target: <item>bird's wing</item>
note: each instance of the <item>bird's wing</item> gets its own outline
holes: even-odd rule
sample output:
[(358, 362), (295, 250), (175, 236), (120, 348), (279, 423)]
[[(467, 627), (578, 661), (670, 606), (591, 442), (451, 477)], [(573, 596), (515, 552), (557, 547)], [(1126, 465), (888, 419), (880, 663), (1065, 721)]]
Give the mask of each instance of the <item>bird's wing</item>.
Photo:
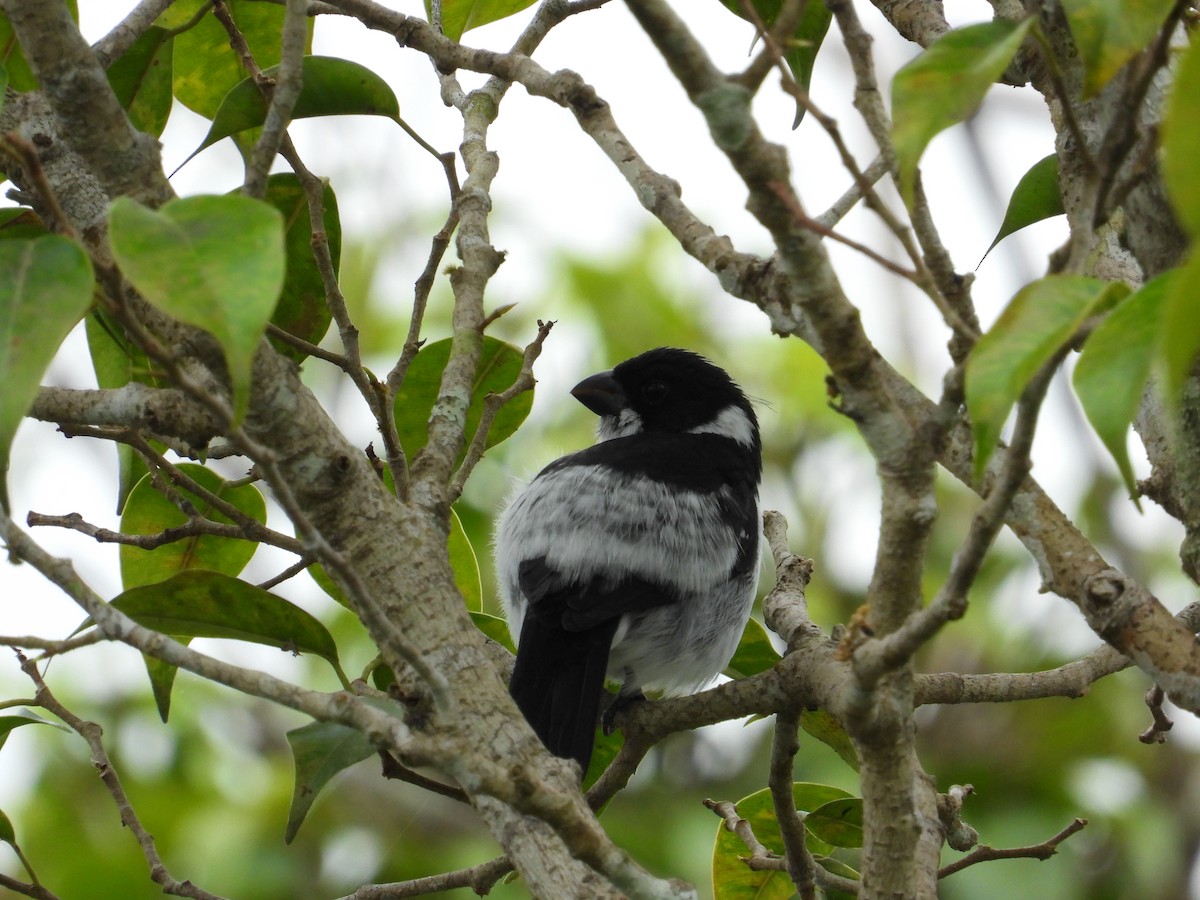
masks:
[(580, 584), (565, 581), (539, 558), (525, 561), (520, 566), (522, 591), (531, 602), (522, 623), (516, 662), (510, 684), (511, 695), (544, 744), (555, 755), (576, 759), (585, 772), (589, 763), (611, 645), (622, 614), (674, 602), (674, 598), (643, 579), (631, 578), (607, 587), (598, 580)]

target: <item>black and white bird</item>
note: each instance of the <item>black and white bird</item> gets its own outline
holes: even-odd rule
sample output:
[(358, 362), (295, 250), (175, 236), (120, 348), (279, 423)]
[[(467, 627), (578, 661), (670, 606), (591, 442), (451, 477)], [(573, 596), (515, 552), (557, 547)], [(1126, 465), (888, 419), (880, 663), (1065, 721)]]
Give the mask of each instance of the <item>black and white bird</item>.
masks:
[(618, 704), (639, 698), (645, 688), (678, 697), (706, 686), (728, 664), (739, 642), (756, 594), (759, 566), (761, 446), (756, 416), (744, 393), (725, 371), (690, 351), (662, 347), (642, 354), (577, 384), (571, 394), (600, 417), (596, 445), (553, 461), (516, 495), (500, 517), (495, 540), (497, 573), (510, 631), (519, 647), (509, 692), (549, 751), (588, 767), (605, 679), (621, 682)]

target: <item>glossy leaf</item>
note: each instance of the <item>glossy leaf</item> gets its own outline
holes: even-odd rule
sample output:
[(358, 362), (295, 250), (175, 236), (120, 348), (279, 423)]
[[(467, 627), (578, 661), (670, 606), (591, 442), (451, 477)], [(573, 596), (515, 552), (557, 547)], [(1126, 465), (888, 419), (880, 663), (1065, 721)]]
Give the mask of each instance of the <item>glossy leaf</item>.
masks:
[[(446, 339), (427, 345), (417, 354), (395, 399), (395, 418), (401, 444), (410, 462), (426, 444), (428, 437), (428, 421), (439, 391), (442, 375), (450, 356), (451, 340)], [(466, 422), (467, 442), (471, 439), (480, 417), (484, 401), (488, 393), (503, 391), (512, 385), (520, 371), (523, 355), (516, 347), (485, 335), (480, 362), (473, 387)], [(510, 436), (525, 419), (532, 405), (533, 393), (528, 391), (515, 398), (501, 409), (493, 421), (486, 444), (490, 448)]]
[(4, 387), (0, 394), (0, 505), (8, 506), (6, 479), (11, 445), (21, 420), (34, 401), (43, 375), (63, 341), (92, 303), (93, 275), (89, 258), (76, 243), (63, 237), (47, 236), (31, 240), (0, 241), (0, 382)]
[(516, 653), (516, 648), (505, 619), (485, 613), (473, 611), (469, 614), (474, 624), (484, 635), (502, 645), (512, 653)]
[[(791, 898), (795, 892), (795, 886), (785, 871), (753, 871), (744, 862), (747, 851), (744, 843), (721, 824), (717, 830), (713, 859), (713, 883), (715, 900), (761, 900), (765, 898)], [(784, 849), (769, 789), (763, 789), (738, 801), (735, 805), (739, 815), (748, 821), (756, 838), (774, 852), (782, 854)], [(832, 786), (808, 783), (795, 783), (793, 787), (793, 801), (797, 810), (810, 812), (830, 803), (853, 798), (848, 793)], [(811, 851), (827, 852), (826, 846), (814, 845), (814, 837), (810, 833), (807, 838)]]
[(1019, 23), (1000, 20), (960, 28), (946, 33), (919, 56), (897, 72), (892, 85), (893, 139), (899, 173), (899, 188), (907, 204), (911, 202), (918, 161), (932, 138), (945, 129), (969, 117), (978, 107), (988, 90), (1004, 72), (1024, 40), (1033, 20), (1028, 18)]
[(972, 420), (975, 448), (974, 460), (975, 478), (981, 477), (1011, 409), (1033, 376), (1077, 331), (1087, 317), (1104, 311), (1128, 293), (1127, 287), (1080, 276), (1052, 275), (1029, 284), (1013, 298), (990, 330), (981, 337), (967, 361), (965, 391), (967, 404)]
[(168, 30), (155, 26), (144, 32), (122, 56), (111, 63), (106, 72), (110, 85), (136, 129), (159, 137), (165, 127), (172, 106), (172, 81), (173, 39)]
[(10, 734), (15, 728), (31, 724), (39, 724), (48, 725), (63, 731), (71, 731), (59, 723), (42, 717), (26, 709), (20, 709), (0, 715), (0, 749), (4, 746)]
[(1156, 353), (1168, 295), (1179, 274), (1178, 270), (1172, 270), (1148, 283), (1119, 303), (1087, 338), (1073, 374), (1073, 384), (1087, 418), (1116, 462), (1130, 496), (1136, 500), (1137, 487), (1126, 445), (1127, 432), (1142, 398)]
[(322, 623), (300, 607), (255, 586), (216, 572), (189, 569), (166, 581), (127, 590), (112, 601), (113, 606), (143, 626), (172, 636), (233, 639), (275, 647), (295, 653), (311, 653), (328, 661), (341, 678), (336, 645), (331, 635)]
[(742, 678), (757, 674), (770, 669), (782, 657), (772, 644), (767, 631), (763, 625), (753, 618), (748, 620), (734, 656), (724, 670), (724, 674), (732, 678)]
[[(237, 53), (231, 48), (226, 30), (212, 14), (205, 16), (192, 28), (175, 37), (173, 92), (181, 103), (207, 119), (213, 118), (226, 94), (245, 78), (245, 70)], [(226, 6), (260, 67), (267, 68), (280, 63), (284, 8), (279, 5), (248, 0), (226, 0)], [(168, 27), (179, 27), (191, 18), (208, 0), (177, 0), (159, 23)], [(310, 18), (306, 50), (310, 50), (313, 23)]]
[(1200, 41), (1192, 40), (1189, 47), (1182, 52), (1176, 71), (1163, 128), (1163, 179), (1173, 206), (1181, 222), (1194, 238), (1200, 238), (1200, 167), (1196, 164), (1200, 156)]
[[(151, 656), (143, 655), (143, 660), (145, 664), (157, 710), (163, 723), (168, 723), (173, 688), (178, 672), (177, 667)], [(175, 635), (175, 639), (186, 646), (191, 642), (191, 638)]]
[(805, 819), (806, 829), (823, 841), (834, 847), (849, 848), (861, 848), (863, 844), (863, 802), (860, 798), (845, 797), (826, 802), (810, 812)]
[(1062, 5), (1085, 71), (1084, 97), (1094, 96), (1130, 60), (1154, 39), (1174, 5), (1174, 0), (1064, 0)]
[(985, 257), (1001, 240), (1015, 232), (1037, 222), (1065, 213), (1058, 181), (1058, 159), (1056, 154), (1050, 154), (1037, 162), (1022, 176), (1012, 194), (998, 232), (985, 253)]
[(123, 196), (112, 203), (110, 214), (110, 238), (114, 256), (125, 275), (150, 302), (176, 318), (210, 332), (222, 346), (230, 372), (236, 418), (240, 419), (248, 406), (251, 365), (260, 338), (280, 296), (285, 274), (285, 261), (282, 218), (276, 208), (241, 195), (213, 196), (204, 195), (171, 201), (155, 212)]
[(451, 527), (448, 542), (448, 550), (456, 585), (463, 597), (469, 610), (473, 612), (480, 612), (483, 608), (483, 594), (478, 560), (473, 547), (456, 512), (451, 509)]
[(806, 710), (802, 713), (800, 724), (803, 731), (833, 749), (843, 761), (855, 771), (859, 771), (859, 760), (849, 735), (833, 716), (821, 709)]
[[(444, 34), (454, 40), (457, 40), (468, 30), (506, 18), (531, 6), (536, 0), (442, 0), (442, 28)], [(426, 0), (425, 5), (427, 17), (429, 13), (429, 4)]]
[[(783, 48), (784, 58), (795, 80), (804, 90), (808, 90), (816, 57), (828, 31), (832, 16), (830, 9), (825, 3), (814, 0), (805, 4), (801, 20), (792, 37)], [(773, 26), (783, 5), (782, 0), (754, 0), (753, 7), (760, 21), (769, 29)], [(753, 21), (746, 13), (742, 0), (722, 0), (723, 5), (736, 15), (748, 21)], [(798, 103), (793, 128), (798, 127), (806, 111), (803, 105)]]
[(285, 842), (291, 844), (319, 792), (335, 775), (375, 754), (375, 747), (361, 732), (340, 724), (328, 722), (314, 722), (288, 732), (286, 736), (294, 761), (295, 781), (285, 834)]
[[(292, 119), (342, 115), (378, 115), (399, 121), (399, 108), (395, 94), (383, 79), (361, 64), (343, 59), (308, 55), (302, 61), (302, 88), (292, 111)], [(253, 78), (246, 78), (233, 87), (222, 100), (209, 131), (201, 144), (188, 158), (226, 137), (264, 125), (269, 105)], [(278, 73), (278, 65), (264, 70), (264, 76), (273, 77)]]
[[(298, 178), (291, 172), (269, 175), (265, 201), (276, 208), (283, 217), (285, 230), (286, 274), (281, 294), (271, 319), (272, 324), (310, 343), (319, 344), (328, 330), (332, 316), (326, 301), (324, 282), (312, 251), (312, 231), (307, 198)], [(331, 186), (326, 182), (323, 194), (323, 227), (335, 275), (338, 271), (341, 249), (341, 229), (337, 201)], [(271, 339), (277, 350), (300, 363), (306, 355), (288, 344)]]
[[(120, 548), (120, 561), (123, 586), (128, 589), (164, 581), (184, 571), (198, 569), (216, 572), (232, 577), (240, 573), (258, 548), (256, 542), (235, 538), (207, 535), (196, 535), (149, 550), (124, 544)], [(145, 476), (135, 487), (128, 498), (119, 528), (125, 534), (152, 535), (186, 524), (188, 516), (155, 487), (150, 476)], [(203, 488), (230, 504), (246, 516), (260, 523), (266, 523), (266, 506), (261, 493), (252, 485), (232, 486), (213, 471), (197, 464), (180, 464), (179, 469)], [(174, 488), (202, 517), (225, 523), (231, 522), (203, 498), (186, 490)]]

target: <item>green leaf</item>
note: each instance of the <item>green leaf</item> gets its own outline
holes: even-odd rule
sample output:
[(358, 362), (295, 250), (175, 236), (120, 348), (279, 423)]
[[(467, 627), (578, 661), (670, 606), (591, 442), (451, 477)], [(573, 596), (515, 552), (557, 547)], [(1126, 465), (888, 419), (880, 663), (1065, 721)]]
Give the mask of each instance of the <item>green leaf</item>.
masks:
[[(133, 381), (158, 388), (164, 384), (153, 363), (140, 347), (128, 340), (122, 327), (103, 310), (96, 307), (85, 319), (85, 328), (93, 367), (99, 387), (105, 389), (121, 388)], [(118, 493), (116, 511), (119, 515), (123, 510), (129, 494), (140, 479), (148, 473), (148, 467), (143, 458), (127, 443), (115, 443), (118, 460)], [(165, 449), (159, 442), (151, 441), (151, 445), (161, 452)]]
[(1170, 408), (1178, 410), (1182, 400), (1185, 382), (1194, 371), (1200, 350), (1200, 280), (1200, 248), (1193, 246), (1189, 257), (1178, 272), (1167, 292), (1166, 303), (1162, 316), (1162, 329), (1161, 358), (1164, 375), (1164, 397)]
[(743, 634), (733, 657), (724, 670), (724, 674), (734, 679), (748, 677), (770, 669), (781, 657), (774, 647), (764, 626), (755, 619), (748, 619)]
[(805, 732), (828, 746), (855, 771), (859, 771), (859, 762), (856, 751), (848, 734), (832, 715), (821, 709), (804, 711), (801, 716), (800, 725)]
[(295, 769), (295, 784), (285, 834), (285, 842), (290, 844), (293, 840), (320, 790), (338, 773), (375, 754), (375, 747), (361, 732), (339, 724), (326, 722), (314, 722), (288, 732), (286, 736), (292, 752)]
[(1034, 20), (1026, 19), (1019, 23), (1000, 20), (960, 28), (946, 33), (920, 55), (897, 72), (892, 85), (893, 139), (899, 173), (899, 189), (906, 202), (911, 204), (918, 161), (932, 138), (946, 128), (967, 118), (976, 110), (988, 90), (1004, 72), (1024, 40)]
[(1174, 0), (1064, 0), (1062, 6), (1085, 70), (1083, 93), (1085, 98), (1095, 95), (1123, 66), (1152, 41), (1163, 25), (1174, 4)]
[[(169, 719), (172, 692), (178, 671), (177, 667), (151, 656), (143, 655), (143, 659), (145, 664), (157, 710), (162, 721), (166, 723)], [(176, 640), (185, 645), (189, 645), (192, 639), (182, 636), (176, 636)]]
[[(721, 824), (717, 830), (713, 859), (713, 883), (715, 900), (762, 900), (766, 898), (791, 899), (796, 889), (785, 871), (752, 871), (744, 861), (748, 851), (744, 843)], [(772, 851), (782, 855), (784, 848), (769, 789), (763, 789), (740, 800), (735, 803), (738, 814), (748, 821), (756, 838)], [(832, 786), (808, 783), (794, 783), (793, 788), (793, 801), (797, 810), (810, 812), (830, 803), (851, 798), (848, 793)], [(826, 847), (819, 844), (814, 848), (814, 837), (810, 832), (806, 838), (811, 850), (827, 852)]]
[[(805, 4), (801, 20), (791, 38), (784, 46), (784, 58), (795, 80), (806, 92), (809, 88), (816, 57), (826, 35), (833, 15), (825, 3), (814, 0)], [(753, 7), (758, 18), (769, 29), (773, 27), (783, 4), (782, 0), (753, 0)], [(754, 21), (746, 12), (742, 0), (721, 0), (724, 6), (739, 17), (747, 21)], [(793, 127), (798, 127), (806, 111), (805, 107), (798, 102)]]
[(977, 479), (981, 476), (1011, 409), (1035, 373), (1071, 339), (1089, 316), (1105, 311), (1128, 293), (1128, 287), (1081, 276), (1052, 275), (1026, 285), (1010, 302), (991, 329), (981, 337), (967, 361), (965, 390), (967, 404), (972, 420), (975, 443), (974, 470)]
[[(161, 582), (186, 570), (203, 569), (232, 577), (240, 573), (257, 549), (257, 543), (248, 540), (210, 535), (196, 535), (148, 550), (124, 544), (120, 548), (120, 561), (123, 586), (128, 589)], [(120, 528), (125, 534), (150, 535), (186, 524), (189, 517), (155, 487), (150, 476), (145, 476), (134, 488), (127, 501)], [(182, 464), (177, 467), (195, 482), (251, 519), (266, 524), (266, 507), (262, 495), (254, 485), (232, 486), (213, 471), (196, 464)], [(227, 524), (231, 521), (199, 496), (179, 488), (174, 490), (191, 504), (200, 516)]]
[(805, 819), (805, 826), (814, 835), (834, 847), (849, 848), (861, 848), (863, 844), (863, 802), (860, 798), (847, 797), (829, 801), (812, 810)]
[(30, 68), (17, 39), (13, 28), (7, 16), (0, 14), (0, 63), (5, 71), (5, 86), (19, 92), (25, 92), (37, 89), (38, 83)]
[(1171, 269), (1121, 301), (1096, 328), (1085, 343), (1073, 374), (1073, 383), (1085, 414), (1115, 461), (1131, 497), (1136, 501), (1137, 488), (1126, 445), (1127, 432), (1142, 398), (1156, 352), (1167, 298), (1180, 273)]
[(150, 210), (123, 196), (113, 202), (109, 215), (111, 248), (122, 271), (147, 300), (178, 319), (210, 332), (223, 347), (232, 382), (236, 420), (241, 420), (248, 405), (252, 361), (261, 336), (279, 298), (285, 275), (285, 260), (282, 217), (274, 207), (241, 195), (199, 196), (170, 201), (158, 211)]
[(502, 645), (511, 652), (515, 653), (516, 649), (505, 619), (481, 612), (471, 611), (470, 615), (474, 624), (484, 635)]
[(5, 102), (5, 91), (8, 86), (9, 78), (7, 69), (2, 65), (0, 65), (0, 110), (2, 110)]
[[(399, 122), (399, 107), (395, 94), (384, 80), (369, 69), (356, 62), (332, 57), (308, 56), (302, 59), (302, 89), (292, 111), (292, 119), (341, 115), (380, 115)], [(189, 156), (188, 160), (218, 140), (264, 125), (269, 105), (253, 78), (246, 78), (233, 87), (223, 99), (214, 117), (212, 126), (199, 147)], [(278, 74), (278, 65), (264, 70), (264, 76), (273, 77)]]
[[(442, 28), (445, 35), (453, 40), (459, 40), (464, 32), (510, 16), (532, 5), (536, 0), (442, 0)], [(427, 17), (430, 9), (428, 0), (424, 0)]]
[[(451, 338), (428, 344), (417, 354), (395, 399), (395, 416), (399, 438), (410, 462), (426, 444), (428, 437), (428, 421), (439, 392), (443, 372), (449, 359), (451, 348)], [(520, 371), (524, 355), (517, 348), (489, 336), (483, 336), (483, 347), (466, 420), (466, 432), (468, 442), (477, 428), (485, 398), (490, 393), (503, 391), (512, 385)], [(502, 408), (493, 421), (486, 443), (488, 449), (509, 437), (525, 419), (532, 405), (532, 390), (516, 397)]]
[(1065, 213), (1058, 181), (1058, 158), (1056, 154), (1050, 154), (1036, 163), (1022, 176), (1011, 196), (999, 230), (984, 255), (985, 258), (1003, 238), (1034, 223)]
[[(332, 315), (326, 301), (324, 282), (312, 251), (312, 231), (307, 198), (298, 178), (291, 172), (269, 175), (265, 200), (282, 214), (285, 228), (286, 273), (282, 292), (271, 319), (272, 324), (310, 343), (318, 344), (328, 330)], [(323, 225), (335, 275), (339, 267), (341, 247), (341, 228), (336, 198), (331, 186), (326, 182), (323, 194)], [(305, 358), (305, 354), (289, 345), (271, 338), (277, 350), (298, 362)]]
[[(8, 207), (0, 210), (0, 240), (25, 239), (31, 239), (41, 237), (50, 233), (36, 213), (31, 209), (23, 207)], [(0, 100), (0, 109), (3, 105), (2, 98)]]
[(321, 622), (301, 608), (260, 588), (216, 572), (189, 569), (166, 581), (127, 590), (112, 601), (112, 606), (147, 628), (173, 636), (233, 639), (275, 647), (295, 653), (311, 653), (325, 659), (340, 673), (337, 650), (333, 638)]
[(473, 612), (483, 611), (483, 593), (477, 557), (457, 513), (451, 510), (451, 526), (448, 544), (449, 557), (456, 585), (463, 597), (469, 610)]
[(582, 789), (586, 791), (596, 782), (612, 762), (620, 751), (624, 743), (623, 735), (618, 729), (611, 734), (605, 734), (602, 728), (597, 728), (593, 740), (593, 749), (588, 769), (583, 778)]
[(31, 724), (41, 724), (50, 726), (63, 731), (71, 730), (58, 723), (42, 717), (26, 709), (21, 709), (11, 713), (0, 715), (0, 749), (4, 746), (12, 730), (18, 727)]
[[(176, 99), (206, 119), (213, 119), (226, 94), (246, 77), (242, 62), (230, 45), (227, 31), (214, 16), (210, 14), (202, 18), (196, 26), (176, 36), (173, 67), (173, 86)], [(250, 0), (227, 0), (226, 5), (259, 66), (266, 68), (278, 65), (281, 59), (281, 36), (285, 12), (282, 6)], [(171, 28), (183, 25), (208, 0), (176, 0), (169, 12), (159, 23)], [(311, 50), (313, 22), (309, 20), (306, 50)]]
[(1200, 167), (1196, 164), (1200, 156), (1200, 42), (1193, 39), (1179, 60), (1163, 126), (1163, 180), (1180, 221), (1194, 238), (1200, 238)]
[(64, 237), (48, 236), (32, 240), (0, 241), (0, 382), (3, 386), (0, 396), (0, 505), (8, 506), (6, 479), (11, 445), (21, 420), (34, 401), (43, 375), (61, 344), (92, 303), (93, 275), (89, 258), (78, 245)]
[(158, 137), (165, 127), (172, 106), (172, 72), (173, 42), (171, 33), (155, 25), (139, 36), (132, 46), (109, 66), (106, 72), (110, 85), (135, 128)]

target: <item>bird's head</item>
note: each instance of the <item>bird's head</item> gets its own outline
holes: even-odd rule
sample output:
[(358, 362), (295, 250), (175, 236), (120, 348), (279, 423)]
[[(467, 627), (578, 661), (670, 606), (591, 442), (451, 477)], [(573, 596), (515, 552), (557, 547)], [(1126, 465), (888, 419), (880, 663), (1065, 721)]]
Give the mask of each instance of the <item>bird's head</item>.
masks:
[(572, 395), (600, 417), (599, 436), (600, 441), (646, 432), (709, 433), (730, 438), (756, 453), (760, 446), (757, 420), (749, 402), (740, 388), (724, 370), (694, 352), (672, 348), (657, 348), (625, 361), (610, 370), (590, 376), (574, 387)]

